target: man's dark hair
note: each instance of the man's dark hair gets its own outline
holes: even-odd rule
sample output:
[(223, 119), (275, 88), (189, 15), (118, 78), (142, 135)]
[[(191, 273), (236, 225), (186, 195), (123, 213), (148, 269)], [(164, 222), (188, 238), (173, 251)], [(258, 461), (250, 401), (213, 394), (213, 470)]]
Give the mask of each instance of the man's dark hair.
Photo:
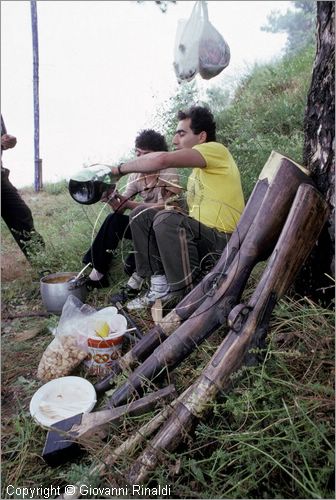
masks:
[(152, 151), (168, 151), (168, 147), (164, 136), (154, 130), (150, 129), (146, 129), (141, 131), (137, 136), (135, 140), (135, 147), (140, 149)]
[(204, 131), (207, 133), (207, 137), (206, 142), (216, 141), (216, 125), (213, 114), (211, 112), (208, 108), (200, 106), (193, 106), (186, 111), (178, 111), (178, 120), (184, 120), (190, 118), (191, 120), (190, 127), (194, 134), (198, 134)]

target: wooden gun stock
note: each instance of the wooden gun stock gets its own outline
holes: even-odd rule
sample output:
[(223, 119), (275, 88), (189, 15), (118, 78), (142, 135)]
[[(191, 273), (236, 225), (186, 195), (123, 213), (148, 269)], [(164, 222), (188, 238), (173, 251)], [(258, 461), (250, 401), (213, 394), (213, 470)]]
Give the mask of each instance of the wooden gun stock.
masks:
[(231, 313), (229, 319), (231, 326), (230, 332), (219, 347), (202, 374), (176, 406), (174, 413), (151, 442), (130, 470), (127, 479), (130, 483), (136, 484), (144, 482), (150, 472), (157, 464), (160, 451), (175, 449), (184, 437), (204, 414), (212, 401), (216, 398), (219, 392), (228, 388), (231, 375), (240, 367), (258, 329), (262, 325), (264, 329), (276, 304), (294, 280), (296, 275), (311, 251), (327, 218), (328, 212), (327, 204), (315, 188), (308, 185), (303, 185), (299, 188), (281, 235), (259, 283), (247, 305), (240, 304)]
[(278, 169), (263, 199), (261, 206), (248, 230), (240, 247), (225, 272), (221, 269), (216, 273), (212, 270), (210, 278), (213, 284), (211, 288), (207, 287), (208, 275), (202, 283), (203, 291), (201, 303), (189, 318), (169, 335), (140, 366), (131, 374), (123, 386), (116, 390), (109, 401), (110, 406), (117, 406), (126, 402), (132, 395), (141, 394), (148, 380), (153, 380), (158, 374), (164, 375), (165, 371), (173, 369), (182, 361), (203, 341), (221, 325), (225, 323), (229, 313), (239, 300), (251, 272), (256, 263), (268, 257), (275, 245), (286, 219), (299, 185), (303, 182), (311, 182), (306, 174), (293, 163), (286, 159), (281, 159)]

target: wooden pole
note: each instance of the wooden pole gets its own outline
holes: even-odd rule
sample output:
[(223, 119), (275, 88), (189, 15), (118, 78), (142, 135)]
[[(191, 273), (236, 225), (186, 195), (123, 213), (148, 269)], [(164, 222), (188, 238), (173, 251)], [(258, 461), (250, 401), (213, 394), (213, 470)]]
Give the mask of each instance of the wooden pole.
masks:
[(39, 157), (39, 107), (39, 64), (38, 41), (38, 35), (37, 12), (36, 0), (31, 0), (30, 4), (31, 6), (32, 41), (33, 51), (33, 84), (34, 106), (34, 187), (36, 192), (40, 191), (42, 187), (42, 161)]

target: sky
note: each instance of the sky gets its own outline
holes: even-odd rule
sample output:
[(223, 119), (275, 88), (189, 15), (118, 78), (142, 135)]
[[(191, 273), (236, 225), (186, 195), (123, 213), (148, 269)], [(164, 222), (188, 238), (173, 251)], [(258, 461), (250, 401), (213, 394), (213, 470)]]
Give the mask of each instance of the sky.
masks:
[[(85, 164), (100, 162), (114, 164), (124, 155), (133, 150), (135, 137), (140, 130), (152, 127), (156, 110), (171, 96), (176, 95), (178, 84), (173, 68), (175, 36), (178, 20), (190, 16), (195, 1), (182, 1), (169, 5), (166, 13), (162, 13), (154, 1), (146, 1), (140, 4), (135, 1), (56, 1), (42, 0), (37, 2), (39, 48), (40, 148), (44, 182), (55, 182), (69, 178)], [(3, 165), (10, 169), (10, 179), (17, 188), (34, 183), (34, 137), (32, 45), (30, 1), (1, 0), (1, 110), (8, 132), (18, 138), (16, 147), (3, 153)], [(274, 9), (285, 13), (291, 2), (279, 1), (214, 1), (208, 0), (209, 19), (229, 44), (231, 52), (230, 65), (218, 76), (206, 82), (197, 74), (196, 81), (201, 95), (211, 86), (230, 84), (257, 62), (268, 62), (281, 55), (286, 41), (286, 35), (262, 32), (260, 28), (266, 21), (267, 15)]]

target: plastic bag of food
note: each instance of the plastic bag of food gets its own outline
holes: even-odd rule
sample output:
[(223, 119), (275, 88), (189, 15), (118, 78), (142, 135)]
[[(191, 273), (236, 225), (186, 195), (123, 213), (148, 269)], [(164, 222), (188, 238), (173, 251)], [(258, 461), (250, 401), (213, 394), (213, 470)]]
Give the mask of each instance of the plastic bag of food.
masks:
[(199, 54), (198, 67), (199, 74), (202, 78), (208, 80), (218, 75), (221, 71), (227, 67), (230, 61), (230, 50), (228, 45), (222, 36), (210, 22), (208, 16), (208, 12), (206, 3), (202, 1), (203, 15), (204, 21), (201, 35), (199, 41), (198, 56)]
[(199, 43), (203, 28), (203, 22), (204, 24), (202, 1), (196, 1), (190, 17), (188, 20), (184, 19), (179, 19), (175, 38), (174, 59), (173, 65), (179, 84), (183, 81), (191, 81), (196, 75), (198, 71), (199, 57)]
[(61, 317), (53, 340), (48, 346), (43, 354), (38, 367), (37, 374), (38, 378), (46, 381), (68, 375), (74, 369), (87, 357), (88, 349), (87, 339), (90, 333), (88, 319), (96, 312), (94, 308), (82, 303), (77, 297), (71, 295), (67, 299), (63, 307)]

